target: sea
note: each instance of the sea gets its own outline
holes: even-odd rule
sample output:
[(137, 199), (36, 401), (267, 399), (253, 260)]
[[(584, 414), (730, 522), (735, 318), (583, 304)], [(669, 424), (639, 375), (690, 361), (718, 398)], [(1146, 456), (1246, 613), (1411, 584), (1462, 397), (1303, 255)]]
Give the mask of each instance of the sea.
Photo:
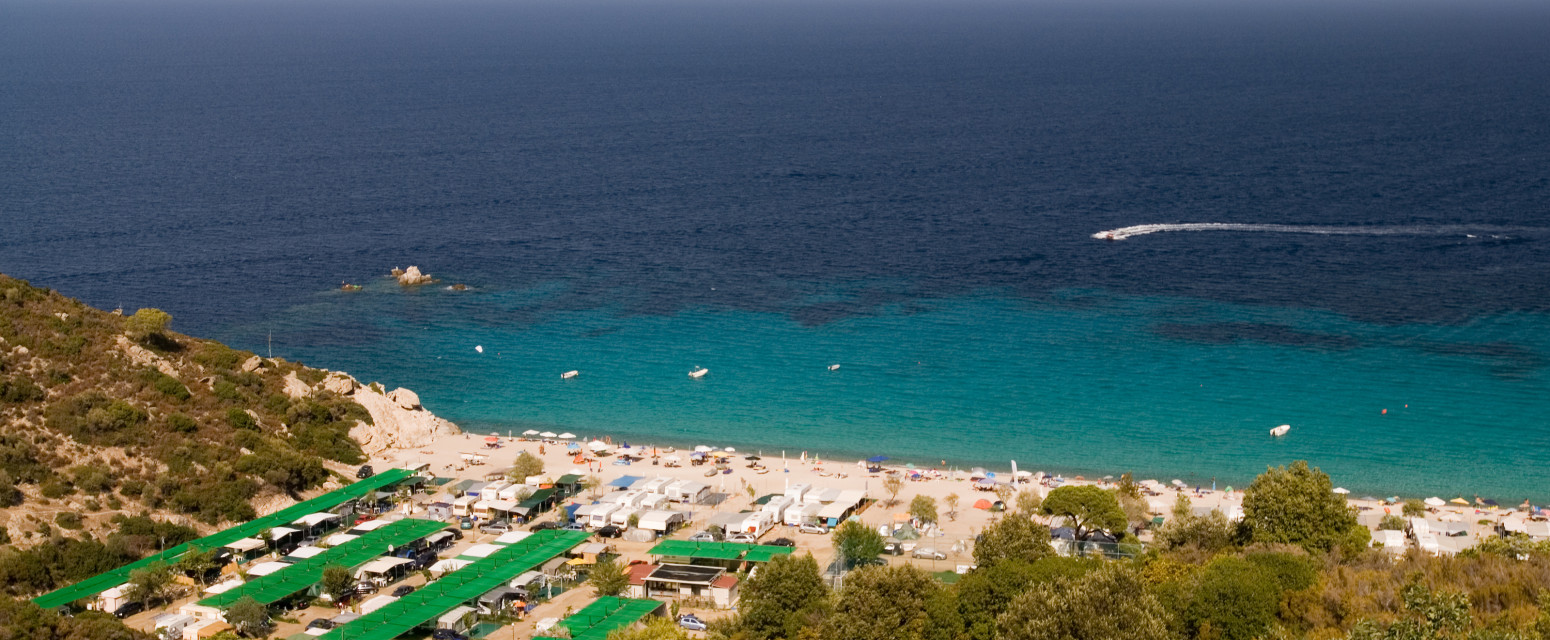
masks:
[[(163, 308), (179, 331), (417, 391), (426, 407), (477, 433), (552, 431), (660, 446), (720, 445), (795, 460), (805, 454), (845, 463), (877, 455), (920, 466), (1114, 475), (1240, 488), (1268, 467), (1305, 459), (1357, 495), (1550, 501), (1550, 3), (1506, 0), (1024, 0), (507, 0), (226, 0), (0, 0), (0, 271), (110, 309)], [(402, 288), (387, 273), (414, 264), (437, 282)]]

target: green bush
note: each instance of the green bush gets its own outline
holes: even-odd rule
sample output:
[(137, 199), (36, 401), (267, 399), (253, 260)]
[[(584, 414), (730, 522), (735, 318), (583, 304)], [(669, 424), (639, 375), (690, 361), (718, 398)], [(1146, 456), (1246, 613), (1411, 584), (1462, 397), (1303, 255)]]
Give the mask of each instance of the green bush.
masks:
[(59, 527), (69, 530), (80, 530), (83, 526), (83, 522), (81, 517), (78, 513), (70, 512), (60, 512), (55, 517), (55, 522)]
[(74, 492), (74, 488), (57, 478), (51, 478), (41, 484), (39, 488), (40, 492), (45, 498), (56, 499), (69, 495)]
[(13, 404), (20, 404), (41, 401), (46, 398), (46, 393), (27, 378), (19, 376), (0, 378), (0, 403)]
[(168, 427), (173, 431), (180, 433), (192, 433), (197, 431), (198, 426), (195, 420), (185, 414), (179, 413), (175, 413), (167, 416), (166, 421)]
[(147, 370), (146, 377), (151, 386), (164, 395), (179, 400), (187, 400), (192, 396), (187, 387), (178, 380), (155, 369)]
[(241, 396), (236, 385), (228, 380), (223, 379), (216, 382), (213, 386), (213, 392), (215, 396), (223, 400), (234, 401), (240, 400)]
[(1210, 562), (1199, 575), (1185, 613), (1186, 623), (1197, 637), (1227, 640), (1253, 640), (1268, 630), (1276, 619), (1280, 598), (1279, 590), (1274, 582), (1265, 579), (1254, 564), (1244, 559), (1230, 556), (1220, 556)]
[(241, 430), (250, 430), (254, 431), (258, 430), (258, 425), (254, 418), (246, 411), (240, 408), (233, 407), (227, 410), (226, 417), (228, 424), (234, 428)]

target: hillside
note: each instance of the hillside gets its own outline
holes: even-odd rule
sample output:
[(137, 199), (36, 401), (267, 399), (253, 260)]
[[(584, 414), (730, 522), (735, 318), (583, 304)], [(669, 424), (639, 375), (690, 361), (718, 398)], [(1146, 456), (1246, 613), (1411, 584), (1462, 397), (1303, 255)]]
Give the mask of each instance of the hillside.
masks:
[(155, 309), (142, 309), (129, 316), (94, 309), (60, 294), (0, 274), (0, 542), (11, 546), (0, 552), (0, 585), (17, 596), (46, 590), (231, 522), (250, 519), (353, 476), (354, 466), (366, 460), (361, 442), (375, 449), (412, 445), (440, 433), (456, 432), (456, 428), (419, 407), (413, 393), (401, 389), (387, 394), (376, 384), (363, 387), (348, 376), (249, 353), (171, 331), (171, 317)]

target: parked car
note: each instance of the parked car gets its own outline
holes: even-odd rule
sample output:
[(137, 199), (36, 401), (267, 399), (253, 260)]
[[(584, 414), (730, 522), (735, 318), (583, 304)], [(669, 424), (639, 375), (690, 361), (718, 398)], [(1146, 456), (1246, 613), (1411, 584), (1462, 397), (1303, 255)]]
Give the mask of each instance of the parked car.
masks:
[(821, 525), (813, 524), (803, 524), (798, 528), (798, 532), (810, 534), (825, 534), (829, 533), (828, 528)]
[(374, 476), (374, 469), (369, 465), (363, 465), (357, 470), (357, 479), (364, 479)]
[(727, 542), (752, 544), (756, 543), (756, 539), (752, 534), (744, 533), (736, 533), (729, 535), (726, 539)]
[(112, 612), (115, 618), (123, 619), (141, 612), (145, 609), (142, 602), (127, 602)]
[(321, 629), (326, 630), (333, 629), (336, 625), (332, 620), (325, 618), (319, 618), (313, 620), (307, 625), (306, 629)]
[(692, 614), (686, 614), (679, 617), (678, 622), (679, 626), (685, 629), (697, 631), (705, 631), (707, 627), (705, 623)]
[(396, 587), (391, 593), (391, 597), (400, 598), (409, 594), (415, 591), (417, 587), (410, 585), (403, 585)]
[(465, 517), (459, 521), (459, 530), (471, 530), (474, 526), (474, 522), (472, 518), (467, 518)]
[(504, 534), (512, 530), (510, 523), (505, 521), (496, 521), (484, 525), (480, 527), (480, 531), (486, 533)]
[(911, 554), (913, 558), (940, 560), (945, 560), (947, 556), (943, 553), (933, 548), (925, 547), (918, 547)]
[(563, 526), (557, 522), (551, 521), (546, 521), (533, 524), (530, 528), (531, 531), (539, 531), (559, 529)]
[(904, 550), (902, 544), (897, 541), (890, 541), (885, 543), (884, 548), (884, 553), (889, 555), (900, 556), (904, 554)]
[(358, 582), (355, 588), (356, 594), (368, 594), (375, 593), (378, 589), (376, 584), (367, 580), (363, 580)]
[(564, 525), (563, 529), (571, 531), (585, 531), (585, 525), (577, 522), (572, 522)]
[(452, 629), (436, 629), (431, 636), (435, 640), (468, 640), (467, 636)]
[(700, 542), (715, 542), (719, 541), (716, 535), (708, 531), (701, 531), (689, 537), (689, 541)]
[(623, 532), (623, 528), (613, 525), (607, 525), (596, 530), (596, 535), (606, 538), (618, 538)]
[(796, 542), (789, 538), (781, 537), (765, 544), (776, 546), (792, 547), (796, 546)]

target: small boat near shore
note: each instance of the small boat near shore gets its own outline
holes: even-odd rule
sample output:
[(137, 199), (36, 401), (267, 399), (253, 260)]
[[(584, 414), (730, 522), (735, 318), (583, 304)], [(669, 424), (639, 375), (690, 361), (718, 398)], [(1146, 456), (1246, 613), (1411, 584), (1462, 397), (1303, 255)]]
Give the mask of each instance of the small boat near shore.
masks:
[(828, 370), (831, 371), (835, 371), (839, 369), (841, 365), (839, 364), (833, 364), (828, 366)]
[(578, 370), (571, 370), (561, 374), (561, 379), (571, 379), (576, 377), (580, 374)]
[(699, 379), (704, 377), (708, 373), (708, 369), (704, 368), (696, 368), (696, 369), (688, 373), (688, 376), (693, 379)]
[(1286, 435), (1290, 429), (1290, 425), (1284, 424), (1271, 429), (1269, 433), (1274, 437), (1280, 437)]

